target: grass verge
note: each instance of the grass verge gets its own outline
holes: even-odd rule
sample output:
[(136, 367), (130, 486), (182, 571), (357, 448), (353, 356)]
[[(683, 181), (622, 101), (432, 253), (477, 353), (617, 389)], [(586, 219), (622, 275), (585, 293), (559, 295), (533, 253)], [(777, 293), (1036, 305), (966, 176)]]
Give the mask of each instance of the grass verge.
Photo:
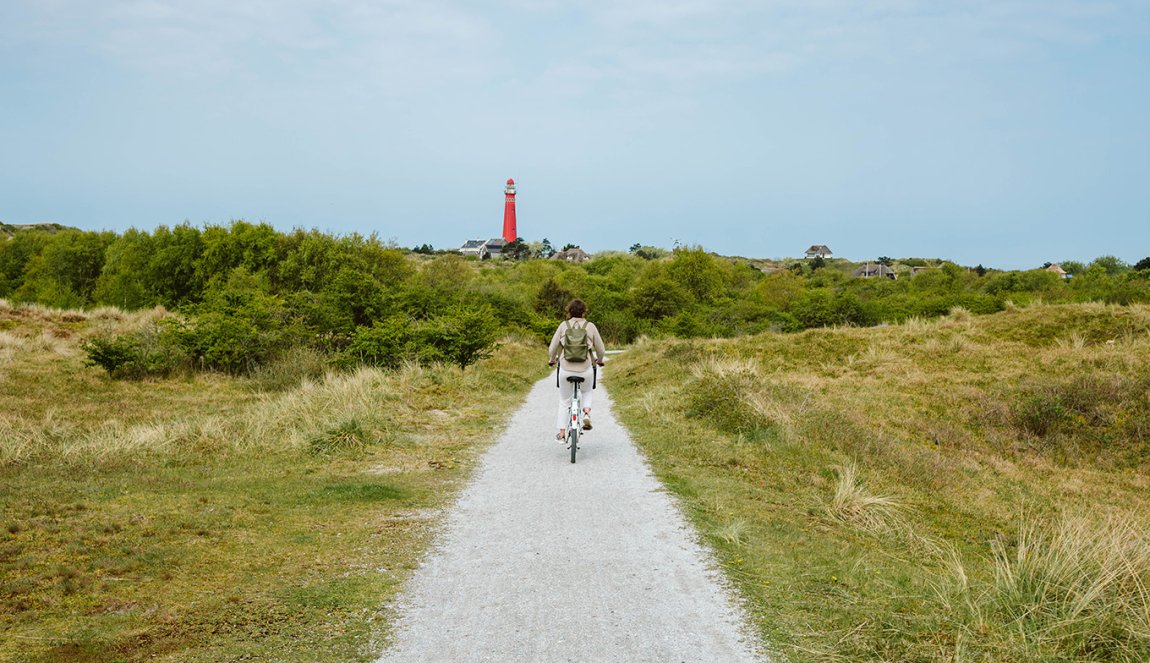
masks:
[(367, 370), (304, 380), (294, 386), (262, 376), (243, 380), (209, 375), (183, 380), (135, 382), (109, 381), (100, 369), (85, 367), (76, 345), (102, 325), (136, 325), (136, 318), (110, 309), (96, 315), (27, 307), (0, 310), (0, 547), (0, 661), (114, 661), (175, 660), (347, 661), (375, 659), (388, 636), (387, 605), (416, 564), (441, 509), (448, 505), (492, 435), (538, 377), (538, 348), (509, 339), (495, 357), (468, 369), (409, 366), (394, 372)]
[(1150, 541), (1144, 514), (1150, 513), (1150, 307), (1072, 306), (1035, 306), (977, 318), (956, 310), (946, 319), (873, 329), (831, 329), (729, 340), (644, 342), (611, 363), (611, 389), (619, 411), (662, 480), (677, 494), (747, 602), (762, 633), (781, 658), (798, 661), (1141, 661), (1150, 660)]

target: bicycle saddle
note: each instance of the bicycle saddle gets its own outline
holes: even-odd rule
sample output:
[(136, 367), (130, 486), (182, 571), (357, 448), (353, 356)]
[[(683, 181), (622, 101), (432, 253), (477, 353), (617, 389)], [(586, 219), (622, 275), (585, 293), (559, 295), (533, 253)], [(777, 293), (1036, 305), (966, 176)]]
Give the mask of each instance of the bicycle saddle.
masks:
[(574, 383), (581, 383), (585, 381), (585, 377), (573, 376), (568, 376), (567, 381)]

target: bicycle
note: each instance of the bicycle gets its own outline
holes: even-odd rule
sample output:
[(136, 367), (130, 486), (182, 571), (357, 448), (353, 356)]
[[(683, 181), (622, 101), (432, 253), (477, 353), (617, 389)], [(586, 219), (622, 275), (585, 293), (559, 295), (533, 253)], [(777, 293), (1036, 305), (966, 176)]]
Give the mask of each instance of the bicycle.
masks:
[(575, 376), (568, 376), (567, 381), (573, 384), (573, 391), (570, 410), (567, 425), (566, 437), (570, 453), (570, 462), (575, 464), (579, 438), (582, 426), (581, 417), (581, 385), (586, 378)]
[[(578, 441), (582, 431), (582, 408), (581, 385), (586, 379), (580, 376), (568, 376), (567, 381), (572, 383), (573, 391), (565, 435), (570, 453), (570, 462), (575, 464), (578, 447)], [(597, 375), (598, 365), (593, 363), (593, 379), (592, 388), (594, 388)], [(557, 367), (557, 383), (559, 378), (559, 372)]]

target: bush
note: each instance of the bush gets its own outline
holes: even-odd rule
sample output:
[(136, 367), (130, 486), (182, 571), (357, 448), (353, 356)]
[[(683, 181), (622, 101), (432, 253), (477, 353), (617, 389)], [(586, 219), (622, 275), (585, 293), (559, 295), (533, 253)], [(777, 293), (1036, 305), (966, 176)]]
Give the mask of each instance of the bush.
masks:
[(457, 305), (441, 316), (425, 324), (421, 334), (422, 339), (421, 356), (424, 361), (445, 361), (458, 366), (463, 370), (469, 365), (490, 356), (494, 352), (501, 327), (499, 322), (490, 306), (484, 305), (472, 308)]
[(374, 324), (370, 327), (360, 327), (356, 329), (347, 348), (342, 353), (340, 363), (345, 366), (361, 363), (384, 368), (397, 368), (405, 358), (411, 356), (419, 350), (416, 346), (416, 328), (412, 321), (404, 316), (396, 316)]
[(865, 320), (865, 314), (862, 304), (855, 295), (847, 293), (835, 294), (826, 288), (808, 292), (793, 304), (790, 313), (807, 328), (854, 324), (862, 324)]
[(136, 360), (138, 353), (138, 343), (128, 335), (109, 338), (97, 338), (84, 342), (81, 346), (88, 356), (88, 365), (103, 367), (109, 375), (115, 377), (126, 367)]
[(81, 346), (88, 358), (86, 363), (91, 366), (98, 366), (106, 370), (110, 377), (118, 379), (141, 379), (147, 377), (165, 377), (187, 366), (187, 355), (167, 337), (167, 327), (157, 326), (138, 333), (109, 337), (98, 337), (85, 342)]
[(203, 303), (189, 309), (193, 316), (189, 320), (173, 323), (168, 336), (174, 344), (180, 347), (202, 368), (222, 371), (232, 374), (246, 373), (291, 347), (303, 342), (303, 329), (291, 315), (281, 298), (265, 293), (263, 279), (241, 268), (233, 271), (226, 285), (212, 290)]
[(549, 278), (540, 288), (534, 300), (533, 307), (536, 312), (542, 315), (561, 320), (565, 318), (565, 308), (570, 301), (575, 298), (574, 293), (570, 290), (558, 284), (553, 278)]
[(223, 371), (232, 374), (240, 374), (250, 371), (284, 347), (277, 339), (274, 332), (261, 330), (249, 320), (220, 313), (211, 313), (199, 317), (190, 323), (179, 323), (173, 327), (172, 334), (174, 341), (192, 357), (201, 368)]
[(688, 417), (704, 420), (719, 430), (730, 434), (752, 434), (770, 427), (773, 423), (755, 407), (750, 400), (764, 389), (757, 382), (754, 370), (747, 367), (712, 362), (703, 364), (697, 372), (697, 378), (687, 385), (688, 395), (686, 413)]

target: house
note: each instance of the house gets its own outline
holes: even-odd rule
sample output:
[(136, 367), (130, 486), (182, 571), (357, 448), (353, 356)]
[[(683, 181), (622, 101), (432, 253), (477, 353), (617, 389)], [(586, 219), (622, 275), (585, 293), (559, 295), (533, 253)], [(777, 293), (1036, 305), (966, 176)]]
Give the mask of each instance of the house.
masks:
[(824, 258), (831, 256), (833, 252), (825, 245), (812, 245), (805, 253), (805, 258), (811, 258), (815, 257)]
[(591, 256), (584, 251), (579, 247), (574, 247), (569, 249), (555, 253), (551, 259), (578, 263), (582, 263), (591, 259)]
[(1069, 274), (1061, 268), (1062, 267), (1054, 262), (1045, 268), (1045, 271), (1050, 271), (1058, 274), (1061, 278), (1065, 279), (1069, 278)]
[(457, 250), (464, 255), (473, 255), (477, 256), (481, 259), (488, 257), (489, 253), (484, 240), (469, 240)]
[(468, 240), (457, 250), (464, 255), (474, 255), (482, 259), (493, 257), (500, 256), (506, 243), (502, 238), (497, 238), (488, 240)]
[(488, 239), (485, 245), (491, 257), (497, 257), (502, 255), (503, 249), (507, 243), (503, 238), (496, 238), (492, 239)]
[(893, 280), (897, 278), (897, 273), (889, 267), (880, 263), (872, 263), (868, 262), (863, 266), (855, 270), (851, 276), (864, 278), (885, 277)]

